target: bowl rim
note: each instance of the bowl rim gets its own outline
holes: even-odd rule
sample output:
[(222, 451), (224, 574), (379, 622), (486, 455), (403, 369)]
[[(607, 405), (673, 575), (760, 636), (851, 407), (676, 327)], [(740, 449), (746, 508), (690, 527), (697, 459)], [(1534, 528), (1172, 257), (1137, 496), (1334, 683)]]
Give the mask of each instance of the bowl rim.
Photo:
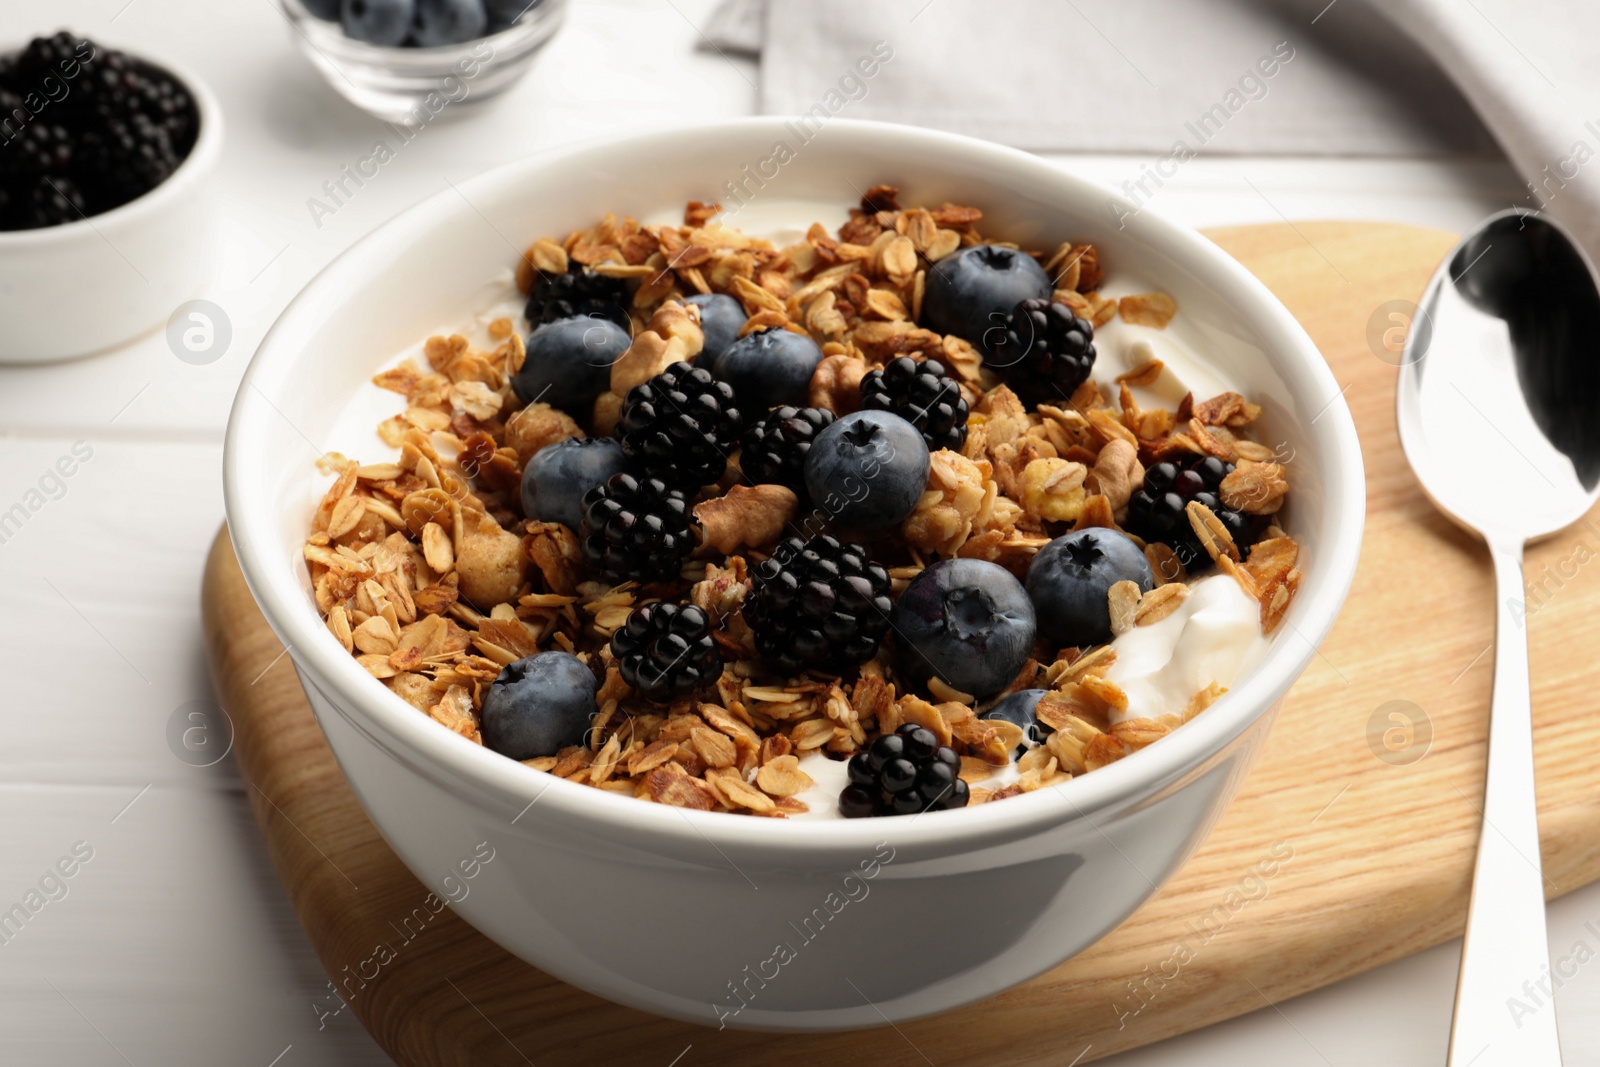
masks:
[(153, 57), (147, 53), (108, 45), (101, 39), (92, 38), (97, 48), (118, 51), (163, 70), (176, 78), (189, 92), (196, 105), (200, 121), (199, 133), (188, 154), (168, 177), (155, 187), (126, 203), (99, 214), (84, 216), (66, 224), (27, 230), (0, 231), (0, 253), (22, 250), (88, 235), (100, 238), (100, 228), (110, 227), (120, 230), (137, 225), (148, 216), (161, 211), (187, 193), (213, 169), (220, 155), (225, 126), (220, 104), (209, 85), (184, 64), (164, 58)]
[[(724, 845), (777, 862), (803, 863), (872, 847), (886, 838), (901, 846), (948, 852), (1043, 831), (1054, 824), (1133, 804), (1199, 770), (1267, 715), (1309, 664), (1337, 617), (1354, 578), (1366, 512), (1364, 464), (1352, 416), (1330, 368), (1305, 331), (1261, 281), (1201, 234), (1145, 209), (1127, 223), (1143, 241), (1203, 282), (1226, 305), (1250, 322), (1294, 397), (1308, 405), (1331, 396), (1313, 424), (1329, 445), (1323, 493), (1329, 536), (1316, 545), (1328, 577), (1296, 594), (1298, 642), (1281, 640), (1203, 715), (1144, 750), (1083, 776), (994, 804), (937, 813), (932, 819), (767, 820), (651, 804), (548, 776), (448, 731), (381, 686), (332, 638), (272, 531), (275, 515), (265, 490), (253, 491), (240, 472), (251, 449), (250, 430), (277, 409), (257, 383), (280, 361), (291, 361), (300, 346), (294, 333), (320, 320), (326, 292), (364, 273), (358, 268), (409, 233), (424, 232), (474, 205), (474, 191), (496, 189), (514, 174), (526, 186), (532, 174), (611, 153), (643, 153), (683, 142), (687, 130), (703, 137), (776, 134), (789, 115), (688, 124), (576, 145), (514, 161), (429, 197), (374, 229), (338, 256), (290, 302), (264, 337), (241, 380), (225, 437), (224, 492), (228, 524), (242, 572), (266, 618), (292, 653), (296, 666), (337, 712), (392, 757), (449, 791), (478, 805), (487, 797), (539, 806), (538, 820), (564, 820), (652, 850)], [(1068, 202), (1097, 203), (1110, 190), (1029, 153), (968, 137), (912, 126), (835, 117), (829, 124), (830, 137), (860, 139), (882, 151), (901, 145), (924, 151), (982, 157), (993, 173), (1022, 172), (1055, 186)]]

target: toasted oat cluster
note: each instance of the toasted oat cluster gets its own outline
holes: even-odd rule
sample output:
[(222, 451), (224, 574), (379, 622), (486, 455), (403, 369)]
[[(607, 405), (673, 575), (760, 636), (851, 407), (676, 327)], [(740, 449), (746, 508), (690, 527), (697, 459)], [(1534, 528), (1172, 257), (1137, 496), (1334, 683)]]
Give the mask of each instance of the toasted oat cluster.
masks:
[[(560, 778), (679, 807), (781, 817), (805, 813), (812, 780), (799, 761), (816, 752), (850, 763), (853, 783), (889, 781), (907, 723), (926, 727), (941, 748), (917, 766), (960, 758), (939, 796), (856, 794), (855, 803), (887, 812), (988, 802), (1093, 770), (1157, 740), (1222, 695), (1214, 683), (1179, 709), (1139, 709), (1106, 677), (1119, 635), (1170, 616), (1203, 570), (1231, 576), (1260, 606), (1263, 633), (1277, 626), (1300, 582), (1297, 544), (1274, 523), (1289, 487), (1272, 450), (1247, 436), (1261, 409), (1236, 393), (1141, 408), (1133, 391), (1174, 373), (1153, 358), (1106, 385), (1087, 378), (1094, 330), (1116, 319), (1163, 328), (1178, 310), (1167, 294), (1103, 295), (1101, 250), (1069, 243), (1037, 253), (981, 236), (976, 207), (900, 208), (893, 187), (872, 188), (836, 234), (814, 224), (801, 242), (783, 248), (717, 223), (718, 206), (691, 202), (679, 227), (607, 217), (589, 229), (534, 242), (516, 268), (533, 333), (506, 316), (487, 324), (488, 346), (457, 336), (428, 338), (424, 354), (373, 378), (405, 402), (377, 431), (399, 457), (367, 466), (333, 453), (321, 461), (335, 480), (315, 512), (304, 553), (327, 628), (372, 676), (442, 726)], [(1019, 590), (1040, 550), (1092, 530), (1127, 539), (1136, 576), (1113, 582), (1096, 604), (1110, 628), (1084, 643), (1054, 640), (1044, 618), (1022, 636), (1007, 676), (964, 692), (948, 672), (915, 669), (885, 607), (940, 561), (982, 561), (999, 584)], [(900, 507), (893, 486), (856, 502), (829, 491), (833, 460), (884, 429), (913, 443), (885, 454), (896, 478), (917, 478)], [(966, 324), (972, 292), (1009, 284), (1002, 267), (1035, 288), (984, 332)], [(573, 317), (583, 320), (590, 359), (532, 389)], [(1009, 697), (1039, 689), (1034, 725), (986, 715)], [(558, 489), (592, 469), (600, 481), (561, 505)], [(1017, 759), (1019, 773), (1004, 787), (977, 786)], [(543, 668), (569, 664), (581, 663), (576, 688)]]

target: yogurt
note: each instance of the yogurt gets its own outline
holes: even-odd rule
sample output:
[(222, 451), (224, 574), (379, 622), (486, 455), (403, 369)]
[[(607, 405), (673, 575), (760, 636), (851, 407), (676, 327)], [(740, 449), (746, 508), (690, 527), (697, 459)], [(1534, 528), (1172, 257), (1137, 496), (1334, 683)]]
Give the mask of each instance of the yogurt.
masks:
[(1193, 696), (1213, 683), (1229, 688), (1265, 651), (1269, 644), (1262, 633), (1259, 603), (1226, 574), (1214, 574), (1189, 585), (1189, 594), (1177, 610), (1160, 621), (1124, 632), (1110, 643), (1116, 658), (1102, 676), (1128, 694), (1128, 710), (1113, 716), (1113, 722), (1181, 712)]

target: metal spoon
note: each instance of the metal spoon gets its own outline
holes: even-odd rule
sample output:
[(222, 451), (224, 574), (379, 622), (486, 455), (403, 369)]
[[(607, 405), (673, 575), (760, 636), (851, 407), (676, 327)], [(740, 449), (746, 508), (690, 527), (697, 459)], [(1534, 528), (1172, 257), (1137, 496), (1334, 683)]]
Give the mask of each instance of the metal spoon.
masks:
[(1600, 494), (1600, 297), (1593, 267), (1564, 232), (1547, 220), (1509, 211), (1491, 217), (1454, 249), (1429, 284), (1405, 347), (1397, 391), (1397, 417), (1402, 447), (1427, 494), (1447, 516), (1486, 539), (1496, 575), (1496, 649), (1483, 814), (1448, 1056), (1449, 1067), (1550, 1067), (1561, 1063), (1554, 1007), (1548, 996), (1532, 1001), (1524, 982), (1550, 990), (1544, 890), (1536, 812), (1527, 640), (1522, 620), (1524, 545), (1578, 521)]

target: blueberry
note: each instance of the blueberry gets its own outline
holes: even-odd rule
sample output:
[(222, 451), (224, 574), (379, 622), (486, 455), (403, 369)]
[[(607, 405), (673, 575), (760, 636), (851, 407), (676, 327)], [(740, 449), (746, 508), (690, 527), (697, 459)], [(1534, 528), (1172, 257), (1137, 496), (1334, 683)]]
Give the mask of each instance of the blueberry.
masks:
[(342, 0), (341, 23), (345, 35), (353, 39), (381, 46), (399, 46), (410, 30), (415, 7), (415, 0)]
[(925, 490), (930, 466), (929, 450), (921, 434), (909, 421), (884, 411), (863, 411), (844, 416), (817, 434), (805, 460), (805, 483), (813, 504), (841, 526), (860, 529), (874, 529), (894, 525), (910, 515)]
[(1022, 728), (1028, 741), (1039, 745), (1052, 732), (1051, 728), (1037, 719), (1035, 710), (1040, 698), (1048, 691), (1043, 689), (1026, 689), (1009, 694), (977, 717), (987, 720), (1001, 720), (1010, 722)]
[(954, 689), (984, 699), (1006, 688), (1029, 657), (1036, 635), (1035, 609), (1021, 583), (1000, 565), (980, 560), (959, 558), (940, 561), (928, 567), (906, 587), (891, 614), (900, 671), (923, 687), (935, 675)]
[(525, 362), (512, 381), (516, 393), (526, 403), (543, 402), (566, 412), (585, 425), (590, 420), (596, 399), (609, 388), (611, 366), (630, 345), (628, 331), (605, 319), (578, 316), (559, 320), (539, 326), (527, 337)]
[(341, 0), (302, 0), (302, 4), (313, 17), (330, 21), (338, 21), (340, 18)]
[(1050, 296), (1054, 288), (1048, 275), (1032, 257), (1018, 250), (982, 244), (964, 249), (938, 261), (927, 273), (923, 307), (923, 326), (943, 334), (954, 334), (988, 352), (984, 336), (994, 329), (996, 339), (1004, 334), (1006, 316), (1023, 300)]
[(537, 6), (542, 0), (485, 0), (484, 5), (487, 13), (490, 31), (495, 32), (505, 29), (514, 23), (527, 11)]
[(597, 683), (589, 668), (569, 652), (548, 651), (516, 661), (503, 669), (484, 697), (481, 726), (484, 744), (493, 751), (517, 760), (556, 755), (561, 748), (582, 743), (597, 710), (596, 699)]
[(704, 336), (704, 345), (696, 361), (697, 365), (709, 367), (738, 337), (738, 333), (748, 319), (741, 304), (733, 297), (722, 294), (697, 294), (686, 298), (685, 303), (696, 305), (700, 308), (701, 325)]
[(1101, 644), (1112, 639), (1108, 598), (1110, 587), (1123, 580), (1134, 581), (1142, 592), (1154, 588), (1153, 570), (1141, 551), (1128, 537), (1115, 531), (1098, 527), (1081, 530), (1056, 538), (1037, 553), (1027, 573), (1026, 587), (1037, 612), (1040, 633), (1061, 646), (1081, 646)]
[(482, 0), (415, 0), (415, 12), (412, 22), (412, 34), (416, 44), (422, 47), (437, 47), (461, 43), (482, 36), (488, 23)]
[(821, 350), (808, 336), (781, 328), (758, 331), (736, 340), (711, 362), (712, 374), (733, 386), (741, 410), (747, 418), (758, 418), (771, 408), (787, 404), (802, 407), (808, 403), (810, 379), (822, 358)]
[(521, 500), (525, 516), (539, 521), (560, 523), (575, 531), (581, 527), (582, 519), (581, 499), (587, 491), (626, 469), (626, 461), (619, 441), (613, 437), (580, 439), (572, 438), (543, 447), (530, 458), (524, 470), (521, 485)]

